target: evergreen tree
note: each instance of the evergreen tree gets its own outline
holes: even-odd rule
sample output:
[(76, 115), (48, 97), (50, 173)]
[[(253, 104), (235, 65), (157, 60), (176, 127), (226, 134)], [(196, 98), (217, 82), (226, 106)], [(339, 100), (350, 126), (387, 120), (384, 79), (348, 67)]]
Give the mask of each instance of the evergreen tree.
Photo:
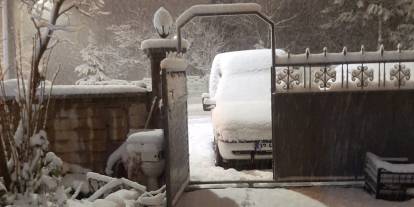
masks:
[[(337, 36), (337, 40), (342, 37), (337, 35), (341, 32), (348, 31), (347, 35), (354, 38), (353, 45), (357, 40), (372, 49), (377, 48), (382, 44), (390, 47), (398, 42), (409, 43), (406, 39), (406, 35), (409, 35), (409, 31), (413, 31), (413, 0), (397, 0), (393, 1), (387, 0), (332, 0), (331, 3), (323, 12), (328, 17), (330, 17), (327, 22), (320, 27)], [(411, 47), (412, 43), (406, 46)]]

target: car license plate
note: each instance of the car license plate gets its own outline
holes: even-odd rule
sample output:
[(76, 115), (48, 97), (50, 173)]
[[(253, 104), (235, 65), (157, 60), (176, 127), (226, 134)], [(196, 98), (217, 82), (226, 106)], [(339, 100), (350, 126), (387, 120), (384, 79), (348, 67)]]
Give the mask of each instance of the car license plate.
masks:
[(272, 143), (270, 142), (264, 142), (258, 141), (260, 142), (256, 142), (255, 145), (255, 150), (258, 151), (271, 151), (272, 149)]

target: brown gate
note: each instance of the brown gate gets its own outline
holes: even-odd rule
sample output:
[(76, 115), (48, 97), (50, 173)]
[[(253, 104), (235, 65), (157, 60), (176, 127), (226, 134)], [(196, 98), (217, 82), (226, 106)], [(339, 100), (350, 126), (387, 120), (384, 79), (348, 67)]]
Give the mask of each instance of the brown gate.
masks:
[(277, 181), (323, 181), (354, 180), (362, 176), (365, 154), (370, 151), (381, 156), (404, 157), (414, 160), (414, 113), (414, 83), (411, 79), (412, 70), (414, 70), (414, 51), (404, 51), (400, 49), (393, 51), (385, 51), (365, 52), (362, 46), (361, 52), (347, 52), (345, 47), (343, 53), (328, 53), (310, 54), (308, 49), (305, 54), (277, 56), (274, 86), (275, 90), (272, 94), (272, 106), (274, 174)]

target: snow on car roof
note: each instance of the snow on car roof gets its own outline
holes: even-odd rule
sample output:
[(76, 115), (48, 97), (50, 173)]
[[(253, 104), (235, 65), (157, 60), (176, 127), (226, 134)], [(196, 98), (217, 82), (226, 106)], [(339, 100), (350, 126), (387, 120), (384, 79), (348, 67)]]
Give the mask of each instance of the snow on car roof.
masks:
[[(222, 53), (216, 56), (215, 61), (217, 57), (218, 58), (220, 69), (223, 74), (243, 73), (244, 72), (254, 71), (266, 69), (270, 69), (272, 63), (271, 54), (271, 49), (257, 49), (255, 50), (250, 50), (238, 51)], [(284, 50), (278, 49), (276, 51), (276, 55), (281, 55), (286, 54)]]
[[(210, 96), (214, 97), (216, 93), (219, 81), (222, 77), (226, 77), (238, 74), (253, 72), (265, 71), (269, 71), (272, 63), (271, 56), (271, 49), (258, 49), (254, 50), (249, 50), (229, 52), (223, 53), (216, 55), (213, 61), (211, 71), (210, 77), (209, 88)], [(281, 55), (286, 54), (283, 50), (277, 48), (276, 53), (277, 55)], [(265, 87), (270, 86), (270, 75), (268, 83), (259, 84)], [(234, 81), (229, 81), (228, 85), (229, 84), (233, 84)], [(249, 80), (256, 82), (250, 78)], [(248, 75), (251, 77), (252, 74)]]

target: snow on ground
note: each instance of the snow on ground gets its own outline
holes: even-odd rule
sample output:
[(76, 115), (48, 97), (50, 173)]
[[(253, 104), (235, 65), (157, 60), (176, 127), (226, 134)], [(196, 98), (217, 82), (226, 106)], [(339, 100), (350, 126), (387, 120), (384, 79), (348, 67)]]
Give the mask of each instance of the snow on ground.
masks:
[(235, 207), (295, 207), (325, 207), (325, 205), (320, 202), (303, 195), (290, 190), (282, 189), (260, 189), (238, 188), (229, 188), (225, 189), (215, 189), (194, 191), (184, 194), (176, 206), (179, 207)]
[(190, 168), (191, 180), (197, 181), (216, 180), (265, 180), (272, 179), (272, 174), (271, 169), (265, 171), (261, 170), (252, 170), (238, 171), (234, 169), (225, 169), (215, 166), (215, 157), (213, 147), (213, 132), (211, 120), (209, 112), (206, 113), (202, 112), (201, 105), (197, 99), (189, 99), (189, 139), (190, 161)]
[(361, 188), (352, 188), (330, 187), (313, 187), (309, 188), (298, 188), (292, 189), (297, 192), (301, 193), (319, 201), (331, 207), (414, 207), (414, 199), (407, 201), (402, 202), (394, 201), (388, 201), (376, 199)]

